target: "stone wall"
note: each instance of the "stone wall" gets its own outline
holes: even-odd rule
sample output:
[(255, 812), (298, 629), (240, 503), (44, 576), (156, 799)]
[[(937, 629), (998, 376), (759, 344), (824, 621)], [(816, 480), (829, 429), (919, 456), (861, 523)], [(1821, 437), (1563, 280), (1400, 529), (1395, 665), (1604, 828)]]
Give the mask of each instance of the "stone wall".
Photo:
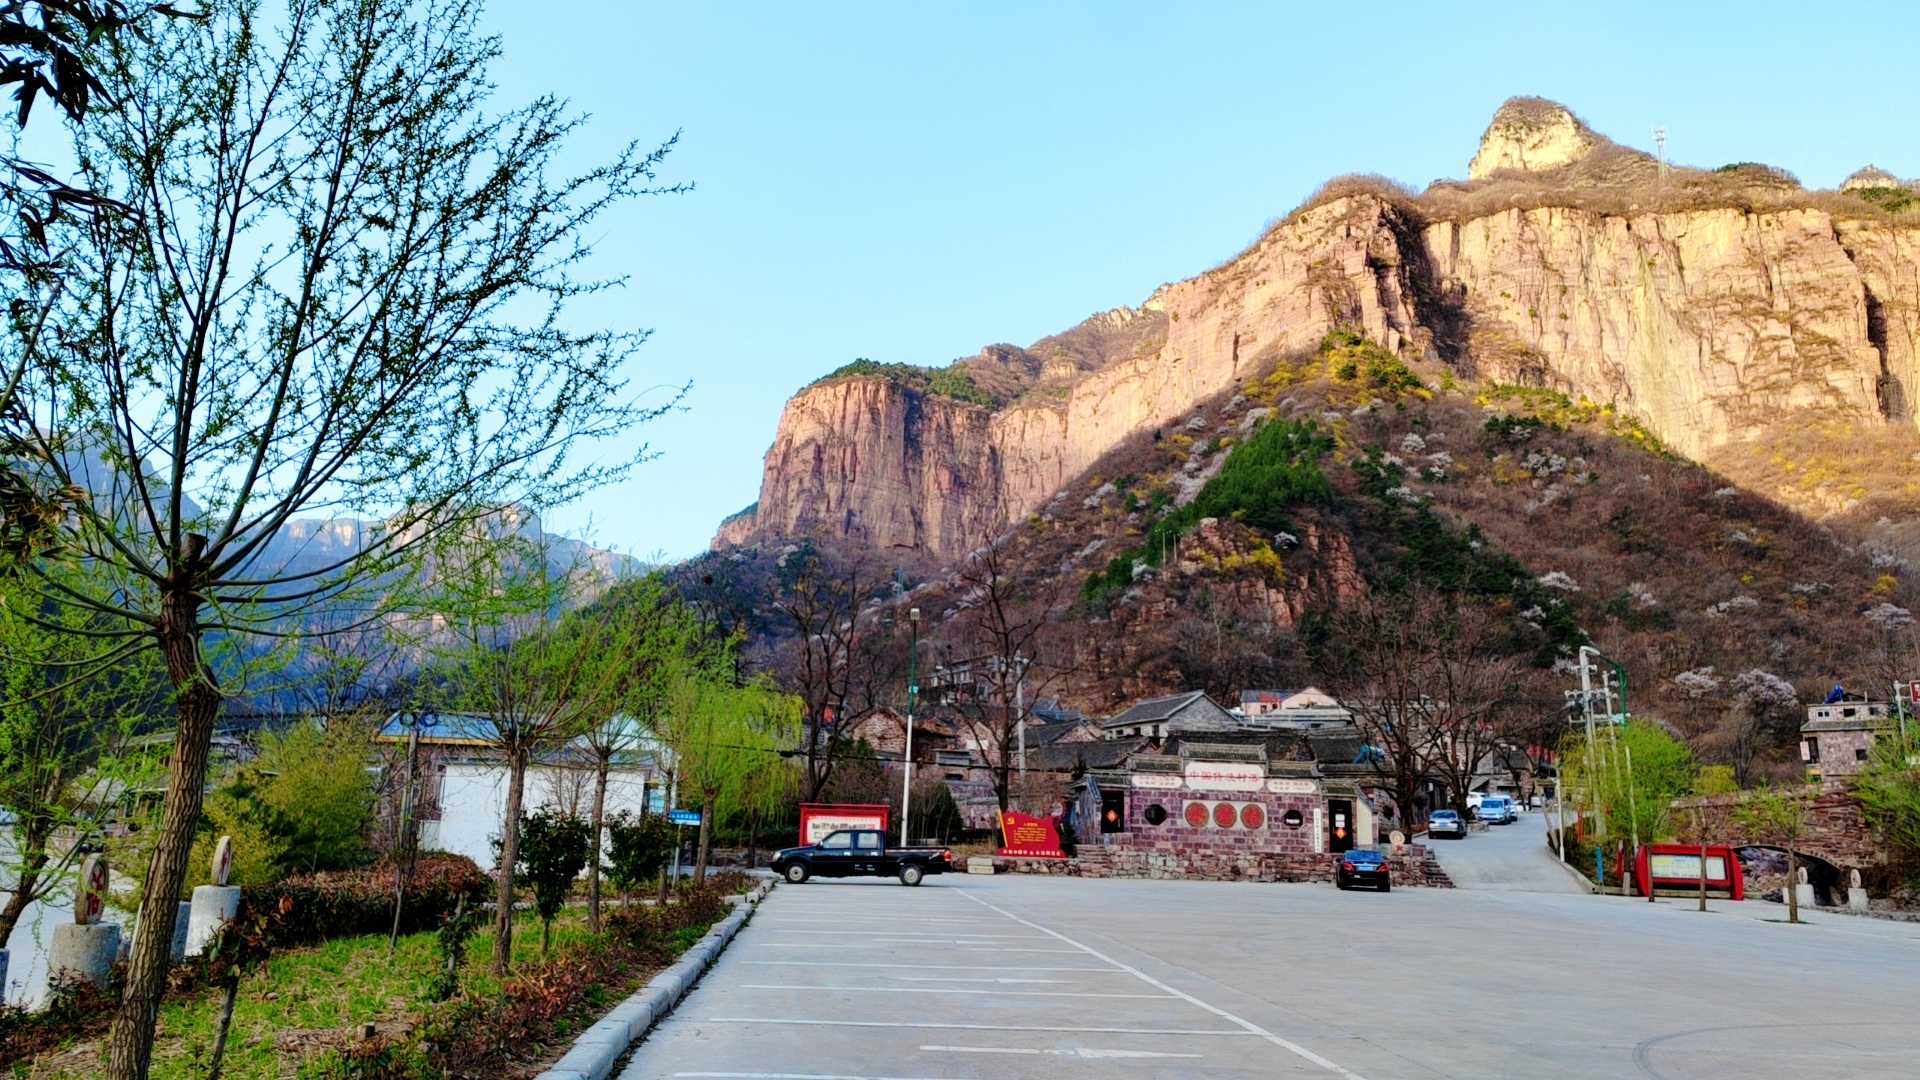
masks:
[[(1107, 845), (1082, 845), (1074, 858), (1058, 860), (995, 860), (1002, 869), (1017, 873), (1098, 878), (1272, 882), (1333, 882), (1339, 858), (1330, 854), (1258, 851), (1210, 846), (1204, 833), (1181, 840), (1139, 841), (1124, 834), (1114, 834)], [(1387, 855), (1394, 885), (1452, 888), (1452, 883), (1424, 845), (1407, 845), (1404, 853)]]
[[(1843, 780), (1828, 780), (1814, 788), (1804, 832), (1791, 846), (1793, 850), (1825, 861), (1841, 869), (1865, 869), (1886, 862), (1886, 849), (1875, 841), (1862, 816), (1850, 782)], [(1751, 796), (1746, 792), (1674, 800), (1674, 824), (1690, 837), (1695, 835), (1696, 812), (1700, 815), (1709, 842), (1777, 847), (1788, 847), (1781, 837), (1749, 829), (1740, 822), (1737, 808)]]

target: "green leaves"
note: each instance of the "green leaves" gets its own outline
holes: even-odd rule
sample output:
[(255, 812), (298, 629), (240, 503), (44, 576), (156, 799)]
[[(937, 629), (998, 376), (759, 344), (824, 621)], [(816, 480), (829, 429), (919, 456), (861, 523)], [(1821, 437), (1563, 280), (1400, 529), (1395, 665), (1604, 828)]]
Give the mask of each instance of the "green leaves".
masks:
[(548, 925), (560, 911), (575, 880), (586, 869), (591, 845), (591, 829), (585, 820), (550, 809), (544, 809), (521, 819), (516, 873), (533, 889), (537, 914)]

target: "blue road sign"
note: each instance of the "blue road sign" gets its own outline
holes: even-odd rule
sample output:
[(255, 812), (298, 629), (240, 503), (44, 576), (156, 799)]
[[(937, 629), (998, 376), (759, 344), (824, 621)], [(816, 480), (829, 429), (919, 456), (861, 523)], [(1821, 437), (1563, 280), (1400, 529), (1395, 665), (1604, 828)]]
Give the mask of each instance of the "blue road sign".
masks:
[(669, 810), (667, 817), (671, 824), (698, 826), (701, 821), (701, 812), (697, 811), (679, 809)]

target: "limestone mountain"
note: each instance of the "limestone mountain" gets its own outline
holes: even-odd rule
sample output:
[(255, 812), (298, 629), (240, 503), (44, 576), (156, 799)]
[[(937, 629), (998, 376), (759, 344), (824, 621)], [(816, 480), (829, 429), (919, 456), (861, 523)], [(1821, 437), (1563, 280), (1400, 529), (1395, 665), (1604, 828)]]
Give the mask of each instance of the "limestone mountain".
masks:
[(1797, 511), (1901, 543), (1920, 496), (1914, 388), (1920, 387), (1920, 195), (1878, 169), (1861, 170), (1840, 191), (1809, 191), (1782, 170), (1744, 163), (1707, 170), (1669, 165), (1605, 139), (1557, 103), (1516, 97), (1495, 114), (1462, 181), (1441, 181), (1418, 193), (1369, 176), (1335, 179), (1226, 264), (1024, 348), (998, 344), (942, 369), (856, 363), (805, 388), (789, 400), (766, 458), (759, 502), (721, 526), (717, 547), (819, 535), (941, 562), (1034, 512), (1128, 440), (1178, 425), (1201, 403), (1231, 395), (1340, 330), (1360, 333), (1404, 362), (1477, 384), (1537, 387), (1613, 410), (1667, 447)]

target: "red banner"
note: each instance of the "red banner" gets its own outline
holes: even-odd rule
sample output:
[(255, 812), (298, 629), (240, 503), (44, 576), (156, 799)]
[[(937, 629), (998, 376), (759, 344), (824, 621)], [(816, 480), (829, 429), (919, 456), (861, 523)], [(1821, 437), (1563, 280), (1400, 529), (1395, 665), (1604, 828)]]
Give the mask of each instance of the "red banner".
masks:
[(1019, 858), (1065, 858), (1059, 842), (1056, 819), (1036, 817), (1006, 810), (1000, 816), (1004, 845), (995, 852), (997, 856)]

